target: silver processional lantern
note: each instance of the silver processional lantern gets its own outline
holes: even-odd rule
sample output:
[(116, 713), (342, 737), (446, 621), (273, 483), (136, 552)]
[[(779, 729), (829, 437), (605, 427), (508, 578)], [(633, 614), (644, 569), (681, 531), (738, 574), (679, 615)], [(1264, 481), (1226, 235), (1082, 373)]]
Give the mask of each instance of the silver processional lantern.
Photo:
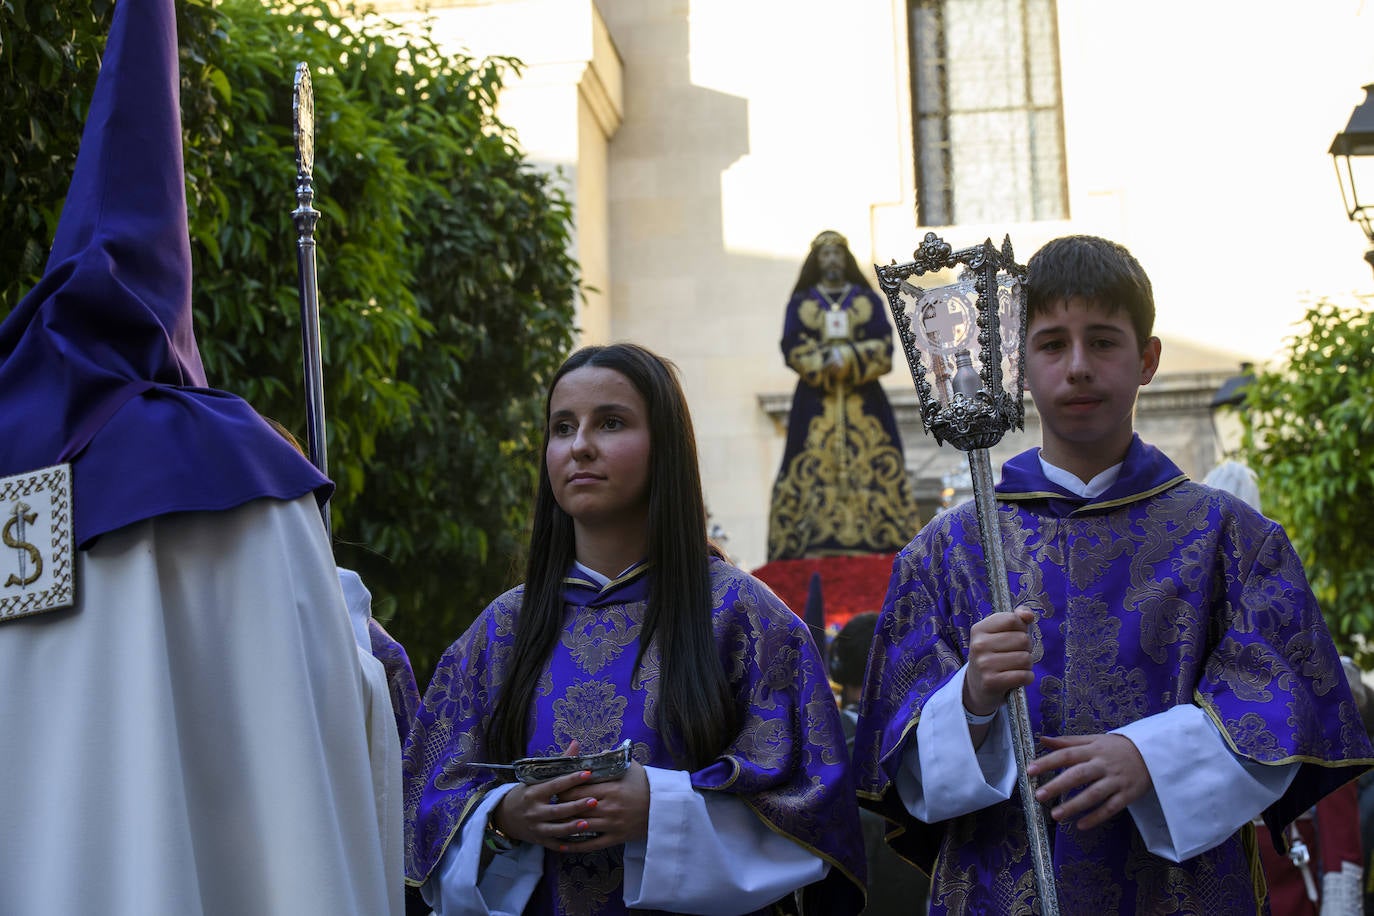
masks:
[[(989, 451), (1010, 429), (1024, 427), (1023, 380), (1026, 332), (1025, 267), (1015, 262), (1009, 236), (999, 252), (990, 239), (978, 246), (956, 250), (934, 233), (927, 233), (911, 262), (874, 267), (885, 295), (917, 390), (924, 427), (939, 443), (948, 442), (968, 454), (973, 492), (994, 612), (1010, 612), (1011, 600), (1000, 533)], [(1018, 772), (1018, 784), (1039, 893), (1040, 916), (1059, 914), (1046, 823), (1026, 769), (1036, 752), (1024, 688), (1016, 688), (1007, 698)], [(926, 289), (912, 282), (913, 278), (956, 270), (955, 283)]]
[[(1022, 394), (1025, 326), (1024, 289), (1025, 268), (1014, 262), (1009, 238), (1000, 253), (989, 240), (976, 247), (955, 251), (934, 233), (928, 233), (911, 262), (874, 268), (888, 300), (918, 393), (924, 427), (941, 443), (947, 441), (964, 451), (986, 449), (998, 443), (1007, 431), (1024, 426), (1024, 404)], [(952, 268), (962, 268), (956, 283), (924, 290), (909, 279)]]

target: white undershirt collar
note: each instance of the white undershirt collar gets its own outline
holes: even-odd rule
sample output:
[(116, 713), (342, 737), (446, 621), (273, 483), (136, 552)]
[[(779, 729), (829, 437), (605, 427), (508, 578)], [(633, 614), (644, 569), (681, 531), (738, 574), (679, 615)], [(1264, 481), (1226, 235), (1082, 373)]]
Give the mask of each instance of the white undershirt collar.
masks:
[(1092, 499), (1107, 491), (1117, 481), (1124, 462), (1118, 463), (1104, 470), (1085, 483), (1077, 475), (1049, 463), (1043, 456), (1043, 452), (1038, 452), (1038, 456), (1044, 476), (1052, 482), (1082, 498)]
[[(599, 587), (603, 588), (614, 580), (610, 577), (606, 576), (575, 560), (574, 561), (574, 566), (582, 575), (595, 582)], [(636, 563), (631, 565), (624, 570), (615, 578), (618, 579), (640, 564)]]

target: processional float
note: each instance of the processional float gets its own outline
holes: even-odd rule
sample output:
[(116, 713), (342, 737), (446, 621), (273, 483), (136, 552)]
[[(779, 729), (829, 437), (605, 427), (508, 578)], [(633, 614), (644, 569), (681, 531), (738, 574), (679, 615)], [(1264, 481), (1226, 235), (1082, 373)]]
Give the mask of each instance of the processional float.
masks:
[[(874, 267), (886, 298), (916, 387), (924, 427), (940, 445), (946, 440), (968, 455), (981, 544), (995, 613), (1012, 610), (989, 452), (1010, 429), (1024, 427), (1023, 374), (1026, 341), (1025, 267), (1015, 262), (1009, 237), (999, 251), (989, 239), (977, 246), (956, 250), (933, 232), (927, 234), (910, 262)], [(1040, 916), (1059, 916), (1046, 822), (1026, 768), (1036, 754), (1024, 687), (1010, 691), (1006, 703), (1012, 728), (1018, 783), (1037, 883)], [(954, 283), (925, 289), (911, 282), (911, 278), (962, 268)]]
[[(302, 360), (306, 400), (307, 446), (309, 459), (324, 476), (328, 477), (328, 467), (318, 298), (315, 229), (320, 213), (313, 208), (314, 120), (313, 88), (308, 64), (301, 62), (296, 66), (292, 105), (296, 168), (296, 209), (291, 213), (297, 232), (298, 284), (302, 341)], [(331, 531), (329, 503), (325, 502), (320, 506), (326, 531)]]

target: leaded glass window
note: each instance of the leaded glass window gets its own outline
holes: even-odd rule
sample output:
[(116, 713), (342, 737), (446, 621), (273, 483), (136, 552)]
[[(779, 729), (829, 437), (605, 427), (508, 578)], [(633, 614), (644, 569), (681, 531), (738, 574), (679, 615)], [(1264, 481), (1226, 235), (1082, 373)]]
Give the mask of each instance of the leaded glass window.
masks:
[(919, 222), (926, 226), (1067, 219), (1068, 215), (1055, 0), (908, 0), (914, 138)]

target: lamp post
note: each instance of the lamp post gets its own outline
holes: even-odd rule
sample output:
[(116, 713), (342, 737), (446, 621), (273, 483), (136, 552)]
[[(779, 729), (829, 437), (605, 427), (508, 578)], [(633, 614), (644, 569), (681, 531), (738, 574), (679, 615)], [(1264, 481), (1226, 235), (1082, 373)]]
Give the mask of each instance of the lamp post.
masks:
[[(1374, 84), (1364, 86), (1365, 98), (1352, 112), (1345, 129), (1336, 135), (1329, 150), (1333, 158), (1348, 219), (1360, 225), (1370, 243), (1374, 245), (1374, 181)], [(1374, 268), (1374, 246), (1363, 255), (1365, 260)]]
[[(981, 542), (994, 612), (1011, 612), (1010, 588), (1005, 564), (989, 452), (1011, 428), (1024, 427), (1023, 381), (1026, 323), (1024, 283), (1026, 268), (1015, 263), (1009, 237), (999, 252), (991, 242), (957, 251), (935, 234), (928, 232), (909, 263), (874, 267), (885, 294), (915, 383), (924, 426), (939, 443), (946, 441), (967, 452)], [(1018, 784), (1038, 891), (1041, 916), (1058, 916), (1059, 911), (1046, 823), (1026, 769), (1036, 752), (1024, 687), (1009, 692), (1007, 702), (1018, 773)], [(962, 274), (952, 284), (925, 290), (911, 282), (911, 277), (963, 267)]]

